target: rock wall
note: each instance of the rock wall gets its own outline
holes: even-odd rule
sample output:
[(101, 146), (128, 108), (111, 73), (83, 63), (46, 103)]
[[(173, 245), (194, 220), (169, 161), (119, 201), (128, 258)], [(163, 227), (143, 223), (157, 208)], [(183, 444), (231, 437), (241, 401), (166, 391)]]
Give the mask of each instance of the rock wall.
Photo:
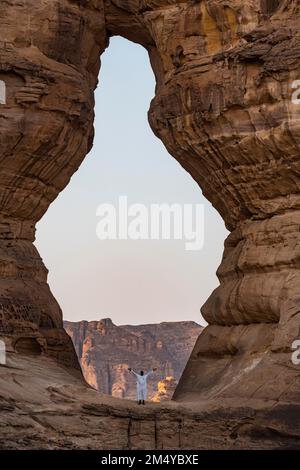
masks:
[(47, 284), (47, 271), (33, 243), (35, 235), (35, 224), (43, 216), (49, 205), (66, 185), (91, 147), (93, 135), (93, 91), (96, 85), (101, 53), (107, 43), (103, 12), (100, 4), (93, 9), (82, 9), (82, 2), (25, 0), (1, 2), (0, 15), (0, 80), (5, 81), (7, 94), (6, 105), (0, 105), (0, 146), (1, 150), (0, 177), (0, 277), (1, 333), (13, 347), (18, 340), (29, 337), (34, 344), (38, 342), (42, 350), (67, 365), (78, 367), (78, 363), (71, 341), (63, 329), (61, 309), (52, 295)]
[(201, 0), (197, 1), (153, 0), (9, 0), (0, 6), (0, 77), (7, 85), (7, 105), (0, 105), (0, 238), (0, 277), (1, 333), (15, 350), (26, 339), (26, 348), (45, 353), (68, 365), (78, 366), (73, 348), (63, 329), (61, 312), (47, 285), (47, 272), (33, 244), (35, 225), (59, 193), (64, 188), (92, 145), (94, 96), (100, 64), (100, 55), (109, 44), (110, 36), (118, 34), (143, 45), (148, 51), (157, 82), (156, 95), (150, 106), (149, 119), (153, 130), (169, 151), (192, 176), (221, 215), (231, 233), (226, 241), (223, 260), (218, 272), (220, 284), (203, 307), (202, 312), (209, 325), (199, 339), (175, 394), (176, 400), (224, 399), (247, 400), (251, 397), (264, 400), (300, 402), (299, 368), (291, 363), (291, 344), (299, 335), (299, 239), (300, 235), (299, 150), (299, 107), (292, 100), (292, 84), (299, 78), (300, 38), (299, 28), (300, 8), (298, 0)]
[[(188, 359), (198, 337), (203, 328), (195, 322), (166, 322), (158, 324), (117, 326), (107, 317), (99, 321), (64, 322), (64, 328), (72, 339), (86, 381), (100, 392), (120, 398), (136, 399), (136, 381), (134, 376), (127, 371), (130, 366), (137, 371), (157, 368), (156, 372), (148, 378), (148, 398), (152, 399), (157, 392), (158, 382), (169, 376), (174, 377), (173, 381), (178, 381), (186, 365)], [(169, 393), (167, 398), (171, 399), (173, 394)]]

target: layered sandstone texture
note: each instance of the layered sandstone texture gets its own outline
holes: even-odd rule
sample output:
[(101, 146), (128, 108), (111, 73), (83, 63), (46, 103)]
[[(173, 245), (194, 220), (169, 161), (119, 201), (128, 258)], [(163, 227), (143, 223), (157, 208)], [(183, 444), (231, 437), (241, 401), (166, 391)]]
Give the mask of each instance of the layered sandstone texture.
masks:
[[(109, 317), (98, 321), (64, 322), (64, 328), (72, 339), (86, 381), (100, 392), (120, 398), (135, 399), (136, 395), (136, 381), (134, 376), (127, 371), (130, 366), (138, 372), (142, 370), (146, 371), (156, 368), (156, 372), (148, 377), (148, 397), (150, 401), (157, 393), (158, 383), (170, 376), (174, 379), (172, 384), (180, 378), (197, 339), (203, 328), (195, 322), (165, 322), (158, 324), (116, 326)], [(172, 399), (171, 386), (166, 394), (169, 399)]]
[(250, 401), (245, 405), (233, 403), (227, 400), (215, 405), (204, 402), (182, 404), (173, 402), (154, 403), (140, 406), (134, 402), (103, 395), (89, 387), (80, 379), (80, 374), (74, 369), (60, 366), (57, 361), (46, 356), (36, 357), (9, 352), (6, 367), (0, 365), (0, 450), (55, 449), (65, 450), (76, 449), (158, 449), (293, 449), (300, 448), (300, 435), (299, 406), (290, 406), (274, 402), (268, 409), (263, 403), (257, 408), (257, 402)]
[(262, 400), (266, 405), (274, 400), (291, 407), (300, 402), (300, 381), (299, 366), (291, 362), (291, 345), (300, 335), (299, 257), (300, 251), (300, 124), (298, 99), (291, 99), (300, 73), (300, 0), (93, 0), (8, 0), (0, 4), (0, 79), (7, 84), (7, 103), (0, 105), (0, 277), (1, 333), (10, 348), (21, 353), (45, 354), (70, 367), (78, 367), (75, 351), (63, 328), (61, 311), (47, 286), (47, 271), (33, 244), (36, 223), (67, 184), (91, 147), (93, 139), (94, 90), (97, 84), (101, 54), (109, 44), (110, 36), (120, 35), (147, 48), (157, 83), (156, 94), (150, 106), (149, 119), (153, 131), (163, 142), (170, 153), (188, 171), (223, 218), (230, 232), (218, 274), (220, 284), (201, 310), (209, 325), (201, 335), (175, 393), (176, 400), (223, 402), (227, 399), (244, 403), (251, 399)]

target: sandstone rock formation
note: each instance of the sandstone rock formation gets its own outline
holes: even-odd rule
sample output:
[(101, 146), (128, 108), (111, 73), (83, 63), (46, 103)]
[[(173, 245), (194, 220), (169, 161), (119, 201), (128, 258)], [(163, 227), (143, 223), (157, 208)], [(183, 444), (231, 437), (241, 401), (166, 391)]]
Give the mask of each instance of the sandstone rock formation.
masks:
[(155, 403), (142, 407), (131, 401), (109, 397), (87, 387), (80, 379), (78, 371), (61, 366), (54, 360), (46, 356), (39, 357), (10, 353), (8, 359), (7, 367), (0, 367), (0, 449), (156, 449), (262, 449), (273, 449), (300, 448), (300, 435), (299, 406), (273, 403), (273, 408), (255, 408), (250, 400), (246, 406), (232, 406), (232, 399), (216, 404), (204, 402), (182, 404), (174, 402)]
[(166, 378), (160, 381), (157, 385), (157, 390), (155, 394), (153, 396), (151, 401), (156, 402), (154, 403), (159, 403), (163, 401), (168, 401), (172, 399), (174, 393), (178, 383), (172, 376), (167, 376)]
[[(65, 329), (72, 339), (85, 378), (89, 384), (101, 392), (120, 398), (135, 399), (136, 395), (136, 380), (128, 371), (128, 367), (132, 367), (137, 371), (157, 368), (157, 372), (148, 378), (148, 398), (151, 399), (156, 392), (158, 382), (170, 375), (178, 381), (183, 371), (192, 350), (199, 335), (203, 328), (195, 322), (166, 322), (158, 324), (115, 326), (110, 318), (106, 318), (99, 321), (64, 322)], [(169, 400), (173, 396), (168, 394)]]
[(111, 35), (121, 35), (144, 46), (148, 51), (157, 82), (156, 95), (151, 104), (149, 119), (153, 130), (170, 152), (192, 176), (221, 215), (231, 233), (226, 241), (224, 256), (218, 272), (220, 285), (203, 307), (202, 312), (209, 325), (201, 335), (175, 394), (177, 400), (244, 403), (255, 400), (265, 407), (272, 406), (274, 419), (286, 420), (276, 406), (284, 406), (293, 411), (300, 401), (300, 367), (291, 363), (291, 344), (300, 336), (299, 263), (300, 218), (299, 165), (300, 125), (298, 100), (292, 100), (293, 87), (299, 78), (300, 51), (299, 0), (52, 0), (10, 0), (2, 2), (0, 13), (0, 79), (7, 85), (7, 103), (0, 106), (0, 264), (1, 335), (10, 348), (21, 353), (45, 354), (70, 367), (78, 365), (70, 340), (63, 330), (61, 311), (47, 286), (47, 271), (33, 244), (35, 225), (78, 168), (93, 142), (93, 92), (97, 82), (101, 54), (109, 44)]

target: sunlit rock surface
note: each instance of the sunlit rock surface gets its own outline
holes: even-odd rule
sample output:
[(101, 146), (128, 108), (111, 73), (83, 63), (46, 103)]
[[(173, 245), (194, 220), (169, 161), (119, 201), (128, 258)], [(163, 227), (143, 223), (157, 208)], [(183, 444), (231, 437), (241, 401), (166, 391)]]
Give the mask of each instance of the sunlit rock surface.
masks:
[(158, 382), (157, 386), (157, 390), (153, 397), (151, 401), (158, 403), (172, 399), (175, 390), (177, 386), (177, 381), (171, 376), (167, 376), (166, 378)]

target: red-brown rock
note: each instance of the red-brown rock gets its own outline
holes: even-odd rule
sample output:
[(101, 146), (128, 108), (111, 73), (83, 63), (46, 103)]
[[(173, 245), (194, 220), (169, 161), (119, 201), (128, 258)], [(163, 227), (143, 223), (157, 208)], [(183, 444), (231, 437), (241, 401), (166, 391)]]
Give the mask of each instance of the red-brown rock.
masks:
[[(157, 368), (155, 374), (150, 375), (148, 379), (148, 396), (150, 400), (157, 392), (157, 383), (170, 375), (178, 381), (183, 371), (192, 350), (199, 335), (203, 328), (195, 322), (164, 322), (159, 324), (115, 326), (110, 319), (106, 318), (99, 321), (88, 321), (74, 322), (64, 321), (64, 327), (72, 340), (80, 362), (84, 376), (88, 383), (101, 392), (120, 398), (136, 399), (136, 379), (127, 371), (130, 366), (137, 371)], [(169, 393), (168, 398), (173, 397)]]
[[(201, 310), (209, 325), (200, 337), (175, 394), (176, 400), (210, 404), (225, 403), (266, 407), (270, 423), (280, 423), (281, 432), (293, 440), (293, 431), (284, 428), (287, 418), (291, 420), (298, 410), (300, 399), (300, 381), (299, 366), (291, 362), (291, 344), (300, 337), (299, 262), (300, 232), (300, 134), (299, 105), (292, 102), (293, 84), (299, 79), (300, 51), (299, 0), (210, 0), (192, 1), (160, 0), (8, 0), (0, 5), (0, 79), (7, 84), (7, 105), (0, 104), (0, 321), (1, 336), (12, 351), (42, 353), (68, 366), (78, 367), (74, 349), (63, 328), (61, 311), (47, 284), (47, 271), (33, 244), (36, 223), (72, 177), (92, 145), (94, 96), (102, 53), (108, 45), (111, 35), (120, 35), (143, 45), (148, 51), (157, 82), (156, 95), (150, 106), (149, 119), (153, 130), (169, 151), (192, 176), (222, 217), (231, 233), (226, 241), (224, 256), (218, 272), (220, 284)], [(242, 432), (252, 435), (246, 423)]]

